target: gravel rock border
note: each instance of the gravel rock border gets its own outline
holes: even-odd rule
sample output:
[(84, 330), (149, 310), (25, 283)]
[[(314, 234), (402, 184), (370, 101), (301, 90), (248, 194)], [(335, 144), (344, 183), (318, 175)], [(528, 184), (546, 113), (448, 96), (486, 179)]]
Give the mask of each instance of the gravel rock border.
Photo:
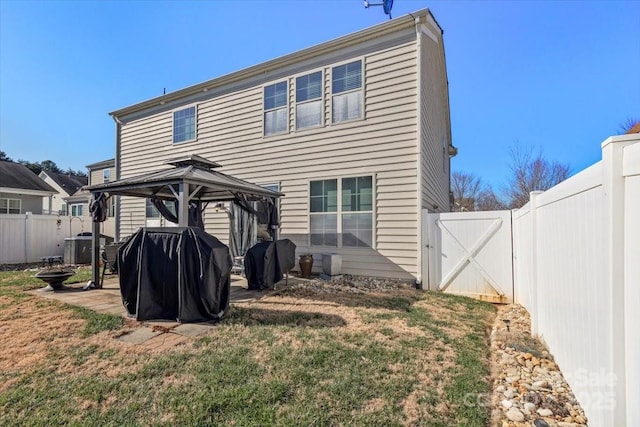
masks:
[(411, 281), (405, 280), (367, 277), (347, 275), (341, 275), (332, 277), (305, 279), (294, 277), (297, 283), (290, 283), (287, 289), (290, 291), (303, 291), (321, 294), (344, 292), (349, 293), (389, 292), (401, 289), (415, 289), (414, 285)]
[(525, 308), (516, 304), (499, 307), (491, 335), (491, 358), (494, 381), (491, 401), (493, 425), (508, 427), (534, 426), (539, 427), (574, 427), (587, 425), (587, 419), (582, 408), (576, 400), (569, 386), (545, 345), (530, 335), (530, 317)]

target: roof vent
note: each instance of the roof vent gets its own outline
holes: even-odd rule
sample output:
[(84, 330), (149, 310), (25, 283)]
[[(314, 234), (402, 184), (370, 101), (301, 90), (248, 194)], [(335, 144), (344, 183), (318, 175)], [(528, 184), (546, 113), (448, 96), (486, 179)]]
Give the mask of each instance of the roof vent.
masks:
[(209, 160), (197, 155), (191, 154), (188, 155), (172, 159), (165, 162), (165, 164), (172, 165), (177, 168), (187, 166), (193, 166), (200, 169), (208, 170), (221, 167), (221, 165), (215, 162)]

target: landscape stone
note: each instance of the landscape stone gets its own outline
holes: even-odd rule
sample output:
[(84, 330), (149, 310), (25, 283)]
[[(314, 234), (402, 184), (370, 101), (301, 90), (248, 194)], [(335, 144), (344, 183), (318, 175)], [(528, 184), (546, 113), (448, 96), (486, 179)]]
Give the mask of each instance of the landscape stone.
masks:
[(512, 408), (507, 411), (506, 415), (509, 420), (516, 422), (520, 422), (524, 421), (525, 417), (519, 410), (515, 408)]
[(537, 413), (541, 416), (545, 417), (549, 417), (553, 415), (553, 413), (550, 409), (546, 408), (541, 408), (537, 410)]

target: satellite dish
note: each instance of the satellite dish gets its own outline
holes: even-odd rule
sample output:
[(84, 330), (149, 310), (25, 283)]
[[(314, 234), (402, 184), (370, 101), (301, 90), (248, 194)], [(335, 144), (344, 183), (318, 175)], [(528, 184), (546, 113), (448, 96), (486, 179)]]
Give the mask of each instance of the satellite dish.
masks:
[(393, 4), (393, 0), (383, 0), (382, 3), (371, 3), (367, 0), (364, 0), (364, 4), (365, 8), (369, 8), (371, 6), (382, 6), (385, 14), (389, 15), (389, 19), (392, 19), (391, 12), (391, 11)]

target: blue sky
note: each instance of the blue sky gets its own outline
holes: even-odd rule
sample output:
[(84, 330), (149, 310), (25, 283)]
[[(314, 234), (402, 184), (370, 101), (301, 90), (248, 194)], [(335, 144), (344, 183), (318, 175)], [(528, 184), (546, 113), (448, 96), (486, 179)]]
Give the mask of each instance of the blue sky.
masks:
[[(381, 7), (364, 8), (361, 0), (180, 1), (49, 1), (45, 2), (0, 0), (0, 149), (12, 158), (33, 161), (53, 160), (62, 168), (82, 169), (88, 164), (115, 156), (114, 123), (107, 113), (116, 109), (176, 90), (386, 21)], [(393, 17), (429, 7), (444, 30), (450, 97), (453, 140), (460, 153), (453, 161), (453, 169), (473, 173), (499, 189), (508, 175), (508, 150), (515, 142), (542, 148), (547, 158), (571, 164), (574, 173), (601, 159), (600, 142), (617, 132), (627, 118), (640, 118), (640, 1), (441, 1), (395, 0)]]

